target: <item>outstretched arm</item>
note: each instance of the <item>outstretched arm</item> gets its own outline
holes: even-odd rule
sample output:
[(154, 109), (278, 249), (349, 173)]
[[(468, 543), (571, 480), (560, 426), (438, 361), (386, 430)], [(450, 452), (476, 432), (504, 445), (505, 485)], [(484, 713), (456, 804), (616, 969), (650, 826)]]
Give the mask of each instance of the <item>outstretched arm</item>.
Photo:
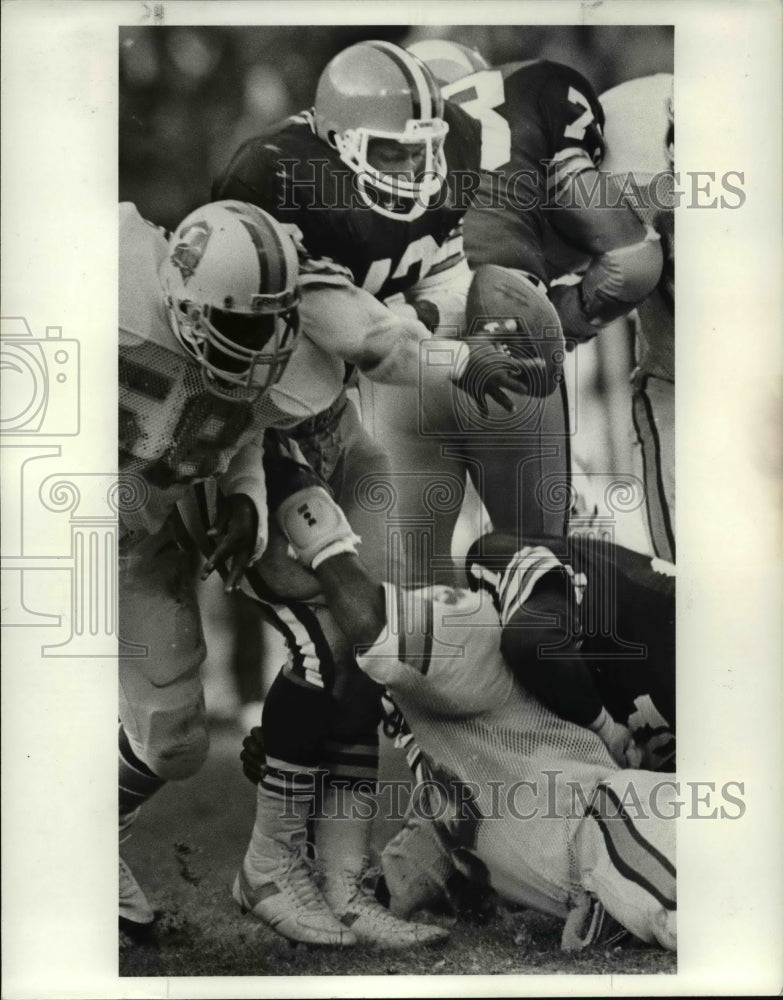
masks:
[(352, 644), (360, 649), (372, 646), (386, 626), (386, 601), (383, 587), (378, 581), (374, 580), (356, 555), (349, 553), (340, 553), (321, 562), (315, 572), (330, 610), (340, 628)]

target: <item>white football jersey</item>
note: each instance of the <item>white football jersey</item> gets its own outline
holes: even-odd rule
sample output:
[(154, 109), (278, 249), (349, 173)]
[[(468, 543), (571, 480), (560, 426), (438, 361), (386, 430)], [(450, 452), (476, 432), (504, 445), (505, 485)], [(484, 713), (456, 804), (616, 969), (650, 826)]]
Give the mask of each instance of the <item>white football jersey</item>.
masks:
[[(287, 428), (328, 408), (341, 391), (345, 367), (304, 336), (298, 338), (293, 355), (280, 381), (256, 401), (220, 399), (206, 389), (201, 371), (170, 330), (157, 273), (168, 249), (164, 232), (142, 218), (133, 204), (120, 204), (119, 275), (119, 467), (122, 475), (139, 477), (146, 500), (140, 509), (122, 512), (125, 526), (150, 532), (158, 530), (174, 504), (184, 496), (192, 483), (222, 478), (224, 492), (242, 491), (253, 496), (265, 525), (265, 489), (261, 464), (263, 430), (268, 427)], [(137, 497), (139, 488), (128, 491)]]
[(601, 168), (614, 174), (636, 173), (652, 175), (666, 171), (671, 167), (667, 154), (666, 138), (673, 91), (673, 75), (664, 73), (633, 79), (617, 85), (599, 96), (606, 117), (604, 132), (606, 148)]
[(450, 846), (455, 863), (462, 861), (475, 879), (478, 868), (490, 885), (505, 898), (538, 908), (565, 917), (568, 902), (580, 884), (573, 851), (573, 839), (587, 803), (598, 782), (618, 770), (603, 744), (593, 732), (558, 718), (517, 684), (500, 651), (500, 622), (487, 592), (470, 593), (445, 587), (405, 594), (386, 584), (388, 629), (357, 662), (373, 679), (386, 685), (411, 731), (398, 737), (434, 813), (440, 800), (445, 807), (437, 819), (438, 830)]
[(611, 172), (626, 191), (631, 191), (634, 207), (642, 221), (654, 227), (661, 236), (664, 255), (664, 270), (658, 286), (638, 308), (641, 327), (637, 345), (637, 362), (640, 372), (670, 381), (674, 380), (674, 181), (671, 159), (673, 144), (673, 75), (663, 73), (627, 81), (602, 94), (600, 99), (606, 115), (605, 131), (606, 149), (602, 169)]
[(168, 250), (164, 232), (141, 217), (134, 205), (120, 204), (119, 263), (119, 403), (118, 432), (120, 477), (125, 479), (129, 495), (144, 500), (120, 514), (125, 528), (153, 533), (159, 529), (175, 504), (192, 483), (228, 474), (227, 489), (232, 493), (231, 482), (242, 479), (242, 491), (252, 496), (260, 513), (265, 513), (265, 488), (261, 466), (261, 433), (270, 420), (261, 402), (220, 400), (205, 388), (200, 367), (188, 356), (171, 330), (164, 307), (157, 271)]

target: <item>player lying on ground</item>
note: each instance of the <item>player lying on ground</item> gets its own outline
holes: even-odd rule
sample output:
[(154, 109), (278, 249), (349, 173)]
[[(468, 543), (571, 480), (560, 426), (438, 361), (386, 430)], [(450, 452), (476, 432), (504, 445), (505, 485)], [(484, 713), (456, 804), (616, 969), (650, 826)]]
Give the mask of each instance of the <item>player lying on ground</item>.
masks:
[(675, 590), (674, 567), (592, 535), (575, 535), (561, 541), (526, 539), (523, 546), (513, 537), (494, 531), (476, 540), (465, 557), (470, 588), (487, 590), (502, 622), (501, 650), (519, 682), (560, 717), (598, 732), (619, 767), (638, 766), (654, 770), (675, 770)]
[[(302, 567), (315, 573), (329, 609), (353, 648), (362, 671), (390, 692), (408, 726), (409, 761), (422, 780), (424, 815), (439, 817), (436, 823), (413, 823), (383, 851), (383, 872), (396, 912), (409, 913), (430, 900), (432, 887), (445, 888), (450, 864), (505, 898), (566, 919), (564, 946), (577, 947), (586, 940), (580, 929), (585, 917), (598, 918), (595, 901), (639, 939), (673, 949), (676, 941), (676, 893), (674, 859), (673, 782), (650, 770), (619, 769), (611, 754), (628, 754), (628, 742), (615, 738), (620, 727), (602, 710), (588, 729), (555, 715), (519, 683), (503, 654), (516, 655), (504, 640), (513, 631), (512, 620), (529, 582), (525, 549), (511, 556), (494, 594), (441, 587), (415, 591), (372, 578), (354, 553), (352, 532), (326, 491), (303, 471), (304, 488), (270, 500), (270, 507)], [(351, 825), (327, 814), (317, 822), (316, 843), (338, 844)], [(245, 760), (259, 758), (253, 739), (246, 741)], [(557, 578), (567, 573), (560, 564), (552, 570)], [(500, 616), (494, 599), (502, 601)]]
[[(419, 61), (388, 43), (363, 43), (342, 53), (324, 69), (312, 112), (293, 117), (241, 147), (214, 188), (215, 197), (240, 196), (262, 205), (301, 240), (301, 337), (287, 374), (288, 384), (300, 377), (294, 400), (315, 385), (332, 405), (291, 432), (313, 466), (330, 484), (365, 541), (365, 558), (379, 576), (387, 573), (385, 512), (360, 499), (359, 480), (373, 477), (381, 487), (391, 480), (377, 442), (389, 436), (380, 427), (374, 449), (359, 427), (355, 410), (342, 391), (349, 363), (375, 386), (408, 387), (412, 413), (418, 412), (418, 399), (464, 397), (466, 405), (484, 406), (488, 397), (511, 409), (508, 392), (530, 388), (523, 364), (489, 342), (434, 338), (410, 301), (423, 300), (462, 323), (469, 279), (458, 226), (465, 209), (451, 200), (454, 170), (473, 163), (475, 128), (468, 115), (443, 110), (436, 86)], [(283, 802), (296, 798), (295, 774), (305, 767), (315, 770), (321, 762), (321, 727), (333, 707), (332, 688), (342, 682), (331, 653), (318, 638), (322, 613), (305, 603), (306, 593), (286, 589), (284, 577), (262, 578), (260, 571), (247, 577), (252, 593), (274, 606), (275, 623), (287, 639), (292, 658), (273, 684), (264, 706), (264, 724), (276, 772), (264, 786), (270, 866), (285, 867), (296, 857), (296, 849), (286, 855), (276, 817)], [(349, 747), (362, 747), (362, 754), (338, 752), (335, 766), (347, 767), (361, 757), (363, 778), (375, 765), (380, 704), (377, 690), (356, 690), (350, 715)], [(332, 943), (346, 942), (350, 935), (324, 911), (319, 931), (311, 909), (306, 931), (293, 925), (289, 932)], [(390, 482), (392, 490), (403, 489), (405, 470)], [(282, 389), (273, 401), (281, 407)]]

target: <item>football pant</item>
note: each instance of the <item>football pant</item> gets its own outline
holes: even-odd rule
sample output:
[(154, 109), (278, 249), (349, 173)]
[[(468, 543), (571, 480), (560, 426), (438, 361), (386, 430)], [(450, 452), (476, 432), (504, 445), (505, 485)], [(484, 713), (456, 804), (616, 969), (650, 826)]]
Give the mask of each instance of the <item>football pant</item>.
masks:
[(155, 535), (132, 539), (121, 552), (119, 570), (119, 615), (120, 633), (125, 641), (146, 647), (146, 655), (119, 658), (119, 716), (133, 751), (158, 777), (167, 780), (183, 779), (196, 773), (206, 757), (209, 743), (200, 668), (206, 656), (206, 651), (195, 587), (196, 571), (192, 554), (185, 552), (177, 542), (171, 524), (169, 520)]
[(675, 536), (674, 401), (674, 382), (639, 373), (634, 377), (633, 414), (637, 445), (641, 452), (646, 499), (647, 524), (654, 551), (658, 557), (669, 562), (676, 562)]

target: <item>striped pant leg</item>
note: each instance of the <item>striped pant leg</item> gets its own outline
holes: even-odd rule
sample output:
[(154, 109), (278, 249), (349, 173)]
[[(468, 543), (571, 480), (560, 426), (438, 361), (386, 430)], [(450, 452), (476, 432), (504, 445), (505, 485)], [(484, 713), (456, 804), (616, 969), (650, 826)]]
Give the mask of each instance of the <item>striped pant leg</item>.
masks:
[(641, 448), (646, 497), (648, 528), (656, 556), (671, 562), (676, 562), (675, 529), (675, 392), (674, 383), (651, 376), (638, 375), (634, 377), (633, 418), (637, 441)]
[(675, 808), (676, 787), (670, 776), (647, 771), (623, 770), (599, 783), (576, 833), (574, 845), (582, 886), (597, 896), (609, 913), (633, 934), (645, 942), (676, 951), (676, 921)]

